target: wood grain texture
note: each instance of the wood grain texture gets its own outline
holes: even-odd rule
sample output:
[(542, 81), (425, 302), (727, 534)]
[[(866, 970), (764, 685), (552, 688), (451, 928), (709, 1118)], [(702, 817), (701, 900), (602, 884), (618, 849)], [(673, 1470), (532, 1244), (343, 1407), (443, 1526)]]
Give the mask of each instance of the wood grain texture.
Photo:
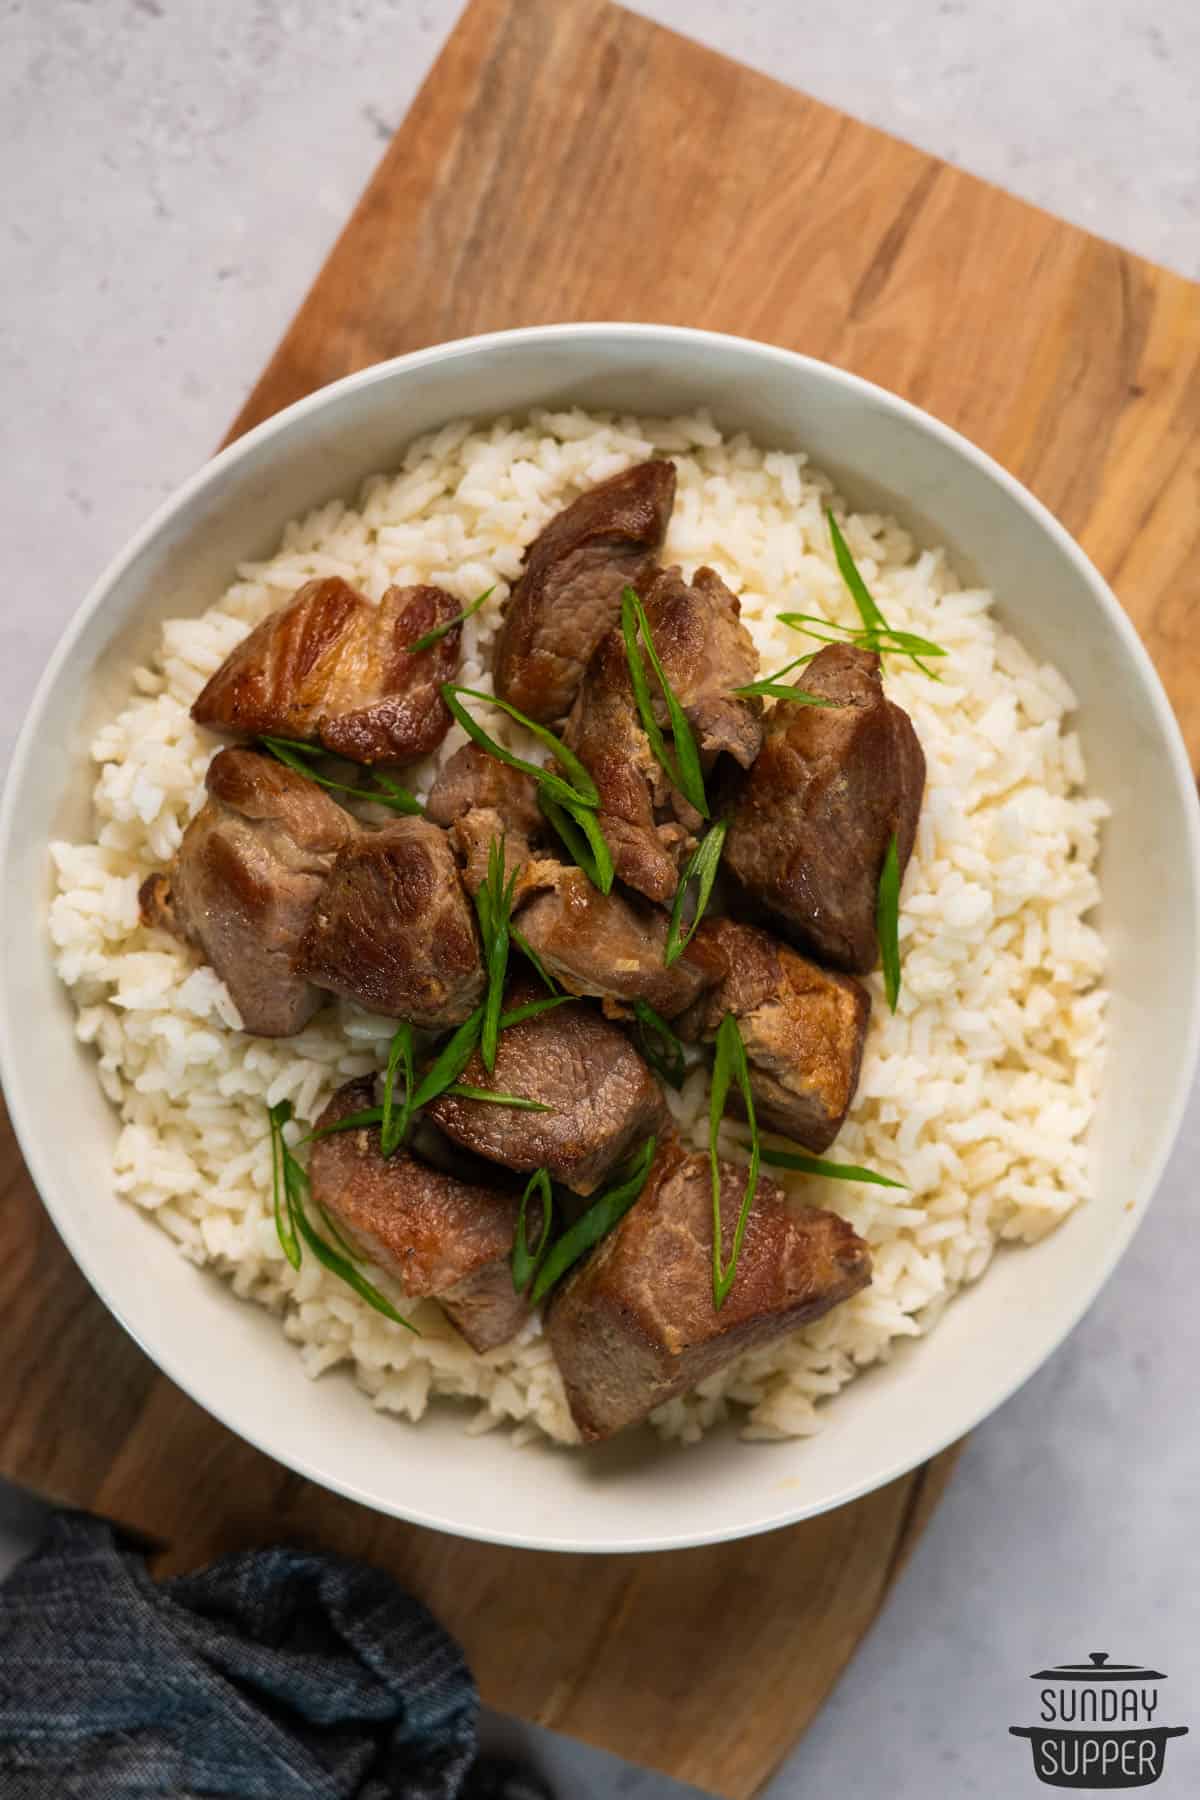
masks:
[[(1200, 591), (1200, 290), (928, 157), (599, 0), (473, 0), (231, 434), (328, 381), (383, 357), (473, 331), (572, 318), (657, 319), (741, 332), (818, 355), (891, 387), (966, 432), (1026, 481), (1077, 535), (1115, 586), (1155, 658), (1200, 761), (1200, 665), (1191, 650)], [(0, 1135), (0, 1356), (0, 1473), (66, 1502), (103, 1510), (164, 1545), (162, 1568), (192, 1566), (223, 1549), (282, 1537), (348, 1549), (390, 1567), (434, 1608), (463, 1639), (487, 1700), (738, 1800), (755, 1792), (812, 1717), (871, 1622), (947, 1480), (955, 1452), (845, 1510), (754, 1541), (658, 1557), (582, 1559), (480, 1547), (386, 1521), (312, 1487), (228, 1435), (156, 1372), (95, 1299), (56, 1239), (7, 1133)]]

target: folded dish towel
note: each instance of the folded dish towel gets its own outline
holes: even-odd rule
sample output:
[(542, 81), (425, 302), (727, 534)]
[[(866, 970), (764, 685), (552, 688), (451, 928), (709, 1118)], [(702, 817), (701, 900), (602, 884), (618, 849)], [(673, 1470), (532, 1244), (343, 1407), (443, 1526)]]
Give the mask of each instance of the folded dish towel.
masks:
[(155, 1585), (138, 1554), (117, 1540), (110, 1526), (82, 1514), (61, 1514), (43, 1548), (16, 1569), (0, 1592), (0, 1795), (9, 1800), (181, 1800), (213, 1795), (238, 1800), (549, 1800), (534, 1778), (477, 1759), (477, 1690), (459, 1649), (428, 1612), (384, 1573), (331, 1554), (280, 1548), (231, 1555), (202, 1572)]

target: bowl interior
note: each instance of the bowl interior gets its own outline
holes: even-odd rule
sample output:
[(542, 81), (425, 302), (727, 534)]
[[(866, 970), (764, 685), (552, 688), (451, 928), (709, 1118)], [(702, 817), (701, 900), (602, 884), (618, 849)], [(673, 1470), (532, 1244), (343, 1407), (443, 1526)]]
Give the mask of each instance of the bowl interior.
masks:
[[(895, 399), (828, 367), (741, 341), (655, 327), (580, 326), (508, 334), (435, 350), (369, 371), (292, 408), (209, 466), (161, 511), (94, 591), (39, 689), (10, 777), (0, 848), (5, 861), (0, 1039), (9, 1104), (37, 1183), (71, 1249), (101, 1295), (167, 1373), (230, 1426), (282, 1461), (373, 1506), (453, 1532), (545, 1547), (610, 1551), (681, 1545), (761, 1530), (839, 1504), (902, 1472), (969, 1428), (1036, 1368), (1091, 1300), (1144, 1211), (1175, 1132), (1196, 1052), (1197, 837), (1186, 757), (1158, 681), (1125, 618), (1075, 547), (1027, 495), (971, 447)], [(864, 1376), (839, 1398), (817, 1440), (740, 1447), (728, 1429), (683, 1452), (640, 1433), (584, 1457), (537, 1446), (514, 1452), (505, 1436), (465, 1437), (462, 1412), (444, 1406), (416, 1431), (376, 1413), (341, 1375), (310, 1384), (275, 1322), (181, 1259), (164, 1234), (114, 1198), (106, 1173), (117, 1124), (72, 1033), (72, 1006), (54, 976), (44, 925), (48, 838), (87, 834), (91, 780), (86, 748), (97, 722), (122, 702), (133, 663), (150, 648), (163, 617), (201, 610), (223, 590), (237, 561), (269, 552), (287, 519), (396, 462), (410, 438), (454, 417), (570, 404), (664, 414), (706, 404), (724, 427), (744, 428), (763, 443), (802, 448), (843, 482), (853, 501), (893, 510), (926, 540), (949, 543), (965, 573), (996, 590), (1001, 615), (1034, 652), (1056, 661), (1075, 687), (1090, 784), (1112, 807), (1101, 864), (1112, 995), (1110, 1059), (1094, 1134), (1097, 1196), (1037, 1249), (998, 1254), (984, 1281), (950, 1308), (935, 1333)]]

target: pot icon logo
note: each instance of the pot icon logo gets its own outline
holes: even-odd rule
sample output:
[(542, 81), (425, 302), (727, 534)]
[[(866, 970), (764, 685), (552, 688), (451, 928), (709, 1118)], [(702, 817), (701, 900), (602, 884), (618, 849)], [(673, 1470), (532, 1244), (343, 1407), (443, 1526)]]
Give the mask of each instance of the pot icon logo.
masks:
[(1187, 1726), (1165, 1726), (1158, 1721), (1160, 1695), (1157, 1686), (1167, 1678), (1161, 1671), (1110, 1662), (1107, 1652), (1092, 1652), (1086, 1664), (1067, 1664), (1034, 1672), (1031, 1679), (1039, 1683), (1039, 1724), (1009, 1727), (1012, 1735), (1030, 1740), (1035, 1775), (1042, 1783), (1062, 1788), (1098, 1790), (1142, 1787), (1156, 1783), (1162, 1773), (1167, 1740), (1187, 1734)]

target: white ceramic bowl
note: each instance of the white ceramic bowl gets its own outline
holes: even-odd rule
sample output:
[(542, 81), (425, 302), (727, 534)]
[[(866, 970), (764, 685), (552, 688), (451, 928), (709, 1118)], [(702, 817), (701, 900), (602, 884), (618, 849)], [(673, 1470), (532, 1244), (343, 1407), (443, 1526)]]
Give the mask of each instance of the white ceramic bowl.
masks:
[[(267, 422), (211, 462), (161, 508), (90, 593), (43, 676), (16, 752), (0, 822), (3, 887), (0, 1056), (12, 1117), (35, 1180), (69, 1249), (106, 1304), (168, 1375), (224, 1423), (285, 1464), (372, 1507), (451, 1532), (527, 1546), (592, 1552), (668, 1548), (758, 1532), (846, 1502), (906, 1471), (975, 1425), (1031, 1374), (1077, 1321), (1125, 1249), (1150, 1199), (1176, 1132), (1196, 1057), (1199, 865), (1194, 785), (1176, 725), (1151, 664), (1113, 595), (1061, 527), (1027, 492), (969, 443), (904, 402), (835, 368), (752, 342), (654, 325), (571, 325), (503, 333), (419, 352), (336, 383)], [(1038, 1248), (998, 1256), (982, 1282), (955, 1302), (935, 1332), (862, 1377), (831, 1408), (819, 1438), (782, 1445), (744, 1445), (726, 1430), (685, 1451), (637, 1434), (583, 1455), (536, 1447), (514, 1452), (503, 1433), (471, 1439), (450, 1407), (414, 1429), (381, 1415), (339, 1374), (310, 1384), (277, 1322), (180, 1258), (166, 1235), (113, 1195), (107, 1171), (117, 1123), (73, 1034), (72, 1006), (54, 976), (44, 918), (49, 838), (88, 835), (91, 776), (85, 752), (95, 724), (122, 701), (132, 663), (149, 650), (162, 617), (204, 609), (225, 587), (237, 562), (269, 553), (287, 519), (395, 463), (410, 438), (455, 417), (570, 403), (664, 414), (703, 404), (762, 443), (804, 447), (855, 500), (893, 509), (924, 538), (952, 545), (965, 572), (996, 590), (1000, 612), (1035, 653), (1054, 659), (1075, 687), (1091, 785), (1113, 807), (1103, 846), (1103, 930), (1111, 949), (1111, 1054), (1095, 1131), (1097, 1196)]]

